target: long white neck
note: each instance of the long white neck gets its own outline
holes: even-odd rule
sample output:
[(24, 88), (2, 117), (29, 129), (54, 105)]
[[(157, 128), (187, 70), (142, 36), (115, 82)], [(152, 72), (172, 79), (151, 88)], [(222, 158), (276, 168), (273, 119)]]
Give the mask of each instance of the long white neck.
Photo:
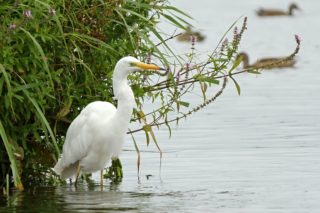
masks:
[(132, 90), (130, 86), (128, 85), (127, 76), (124, 76), (116, 72), (115, 71), (113, 78), (113, 86), (114, 94), (118, 101), (116, 115), (117, 122), (119, 122), (124, 129), (124, 131), (126, 131), (130, 122), (131, 117), (133, 108), (135, 104), (134, 95)]

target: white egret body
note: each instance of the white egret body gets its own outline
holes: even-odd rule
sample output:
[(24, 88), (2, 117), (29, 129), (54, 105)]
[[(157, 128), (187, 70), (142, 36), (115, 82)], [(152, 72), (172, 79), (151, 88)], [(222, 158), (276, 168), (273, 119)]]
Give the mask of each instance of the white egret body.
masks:
[(58, 161), (53, 170), (64, 179), (72, 177), (76, 175), (79, 167), (84, 173), (90, 173), (104, 169), (104, 168), (111, 158), (117, 158), (121, 152), (132, 113), (133, 108), (135, 104), (134, 96), (133, 92), (128, 84), (127, 77), (130, 73), (143, 69), (157, 70), (162, 69), (154, 65), (142, 63), (135, 58), (129, 56), (121, 59), (116, 64), (113, 75), (113, 88), (114, 94), (118, 102), (117, 108), (109, 102), (97, 101), (88, 104), (75, 119), (68, 128), (61, 158)]

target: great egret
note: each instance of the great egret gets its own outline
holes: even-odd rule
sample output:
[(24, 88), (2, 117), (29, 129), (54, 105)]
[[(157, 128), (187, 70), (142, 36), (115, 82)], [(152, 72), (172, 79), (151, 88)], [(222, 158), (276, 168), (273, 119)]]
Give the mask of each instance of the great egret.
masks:
[(283, 68), (289, 67), (293, 67), (296, 62), (294, 59), (285, 59), (285, 57), (274, 57), (262, 58), (258, 60), (254, 63), (253, 64), (249, 64), (249, 57), (247, 53), (243, 52), (240, 52), (237, 57), (242, 57), (243, 63), (243, 68), (245, 69), (250, 68), (254, 68), (252, 69), (263, 67), (264, 69)]
[(115, 97), (118, 101), (117, 108), (109, 102), (97, 101), (91, 103), (86, 106), (75, 119), (68, 128), (61, 158), (59, 159), (53, 170), (64, 179), (70, 178), (79, 174), (80, 169), (85, 173), (90, 173), (101, 170), (101, 177), (100, 184), (103, 185), (102, 171), (110, 159), (116, 159), (121, 152), (130, 120), (135, 103), (133, 91), (128, 84), (127, 77), (131, 72), (142, 70), (164, 70), (154, 64), (146, 64), (133, 57), (128, 56), (119, 60), (115, 67), (113, 75), (113, 89)]

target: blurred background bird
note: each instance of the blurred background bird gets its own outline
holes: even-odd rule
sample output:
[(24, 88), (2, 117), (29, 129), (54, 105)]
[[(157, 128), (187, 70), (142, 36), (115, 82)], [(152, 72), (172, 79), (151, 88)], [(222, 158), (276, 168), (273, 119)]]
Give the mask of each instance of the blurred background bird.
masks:
[(300, 9), (295, 3), (291, 3), (289, 6), (288, 11), (284, 11), (277, 9), (268, 9), (262, 8), (257, 11), (257, 15), (260, 16), (293, 16), (293, 12), (294, 10), (298, 10)]
[(255, 69), (260, 68), (267, 69), (280, 68), (293, 67), (296, 62), (296, 60), (294, 59), (288, 59), (284, 57), (271, 57), (258, 59), (257, 61), (251, 64), (249, 62), (249, 57), (247, 53), (243, 52), (242, 52), (238, 54), (237, 58), (240, 57), (242, 57), (243, 67), (244, 69), (248, 69), (250, 68)]
[(201, 42), (205, 40), (205, 37), (200, 31), (196, 31), (192, 30), (191, 26), (187, 26), (185, 31), (178, 36), (177, 39), (178, 41), (183, 42), (189, 42), (193, 40), (193, 39), (197, 41), (197, 42)]

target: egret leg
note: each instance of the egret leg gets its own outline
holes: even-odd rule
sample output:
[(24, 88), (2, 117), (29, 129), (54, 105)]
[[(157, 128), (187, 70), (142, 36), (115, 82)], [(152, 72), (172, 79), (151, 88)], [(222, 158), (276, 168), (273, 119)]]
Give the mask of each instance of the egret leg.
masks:
[(77, 185), (78, 180), (80, 172), (80, 164), (78, 164), (78, 166), (76, 176), (75, 185)]
[(101, 170), (100, 173), (100, 187), (102, 191), (103, 188), (103, 170)]

